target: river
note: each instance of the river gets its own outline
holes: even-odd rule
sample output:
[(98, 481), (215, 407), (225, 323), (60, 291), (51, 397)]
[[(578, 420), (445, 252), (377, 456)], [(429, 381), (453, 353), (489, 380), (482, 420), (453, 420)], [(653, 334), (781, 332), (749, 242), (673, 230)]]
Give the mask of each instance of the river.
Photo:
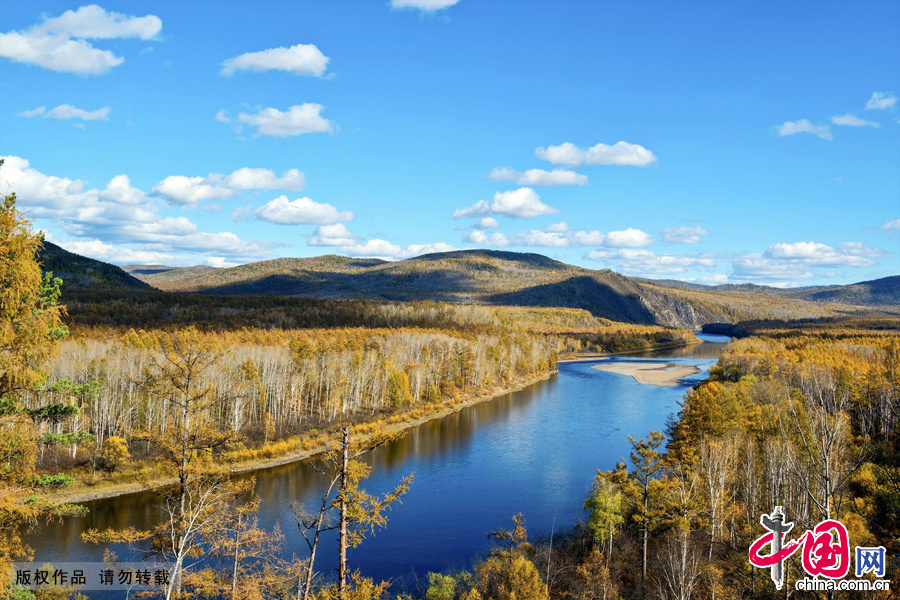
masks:
[[(640, 384), (630, 377), (591, 369), (598, 361), (560, 363), (557, 376), (409, 430), (399, 439), (365, 455), (374, 470), (364, 487), (372, 493), (383, 493), (412, 471), (416, 476), (409, 492), (389, 514), (388, 526), (348, 553), (351, 566), (376, 579), (413, 580), (429, 572), (468, 567), (488, 550), (487, 531), (510, 526), (512, 514), (523, 512), (530, 532), (539, 535), (569, 529), (585, 516), (581, 508), (597, 469), (610, 469), (631, 450), (627, 436), (643, 437), (651, 430), (662, 430), (689, 387), (708, 375), (706, 369), (715, 363), (724, 337), (701, 335), (705, 342), (689, 347), (600, 360), (661, 360), (698, 366), (703, 372), (686, 378), (674, 388)], [(160, 517), (156, 494), (145, 492), (86, 503), (88, 515), (43, 527), (29, 538), (38, 562), (102, 561), (103, 547), (84, 545), (79, 534), (89, 528), (151, 527)], [(286, 554), (306, 557), (306, 547), (295, 526), (290, 504), (296, 501), (312, 505), (324, 489), (322, 477), (304, 461), (256, 472), (257, 492), (261, 496), (260, 525), (270, 529), (278, 522), (286, 536)], [(337, 565), (336, 539), (324, 539), (317, 558), (318, 571), (330, 574)], [(121, 560), (139, 559), (138, 551), (120, 546), (114, 548)]]

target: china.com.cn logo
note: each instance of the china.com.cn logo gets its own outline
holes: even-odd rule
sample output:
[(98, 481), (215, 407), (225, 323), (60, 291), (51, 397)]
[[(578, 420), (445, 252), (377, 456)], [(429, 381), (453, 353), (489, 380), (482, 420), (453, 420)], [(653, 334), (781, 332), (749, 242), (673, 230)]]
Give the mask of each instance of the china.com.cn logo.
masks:
[[(833, 580), (844, 578), (850, 570), (850, 544), (847, 529), (840, 521), (826, 519), (793, 540), (786, 542), (785, 537), (794, 527), (794, 523), (785, 522), (783, 508), (777, 505), (771, 515), (761, 514), (760, 523), (769, 532), (759, 537), (749, 548), (749, 559), (752, 566), (771, 569), (771, 577), (777, 589), (781, 590), (784, 580), (783, 562), (802, 547), (802, 568), (813, 578), (821, 577)], [(855, 547), (855, 574), (858, 579), (868, 572), (880, 578), (885, 575), (885, 547)], [(769, 554), (762, 554), (765, 546), (769, 546)]]

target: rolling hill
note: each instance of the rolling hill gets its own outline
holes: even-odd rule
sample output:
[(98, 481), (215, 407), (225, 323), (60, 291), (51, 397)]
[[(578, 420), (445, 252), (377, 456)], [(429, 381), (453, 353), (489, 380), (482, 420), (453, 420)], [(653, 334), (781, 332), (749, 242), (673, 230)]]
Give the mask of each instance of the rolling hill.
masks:
[(707, 323), (727, 323), (758, 319), (815, 319), (864, 311), (847, 303), (848, 298), (887, 300), (883, 303), (897, 308), (899, 302), (890, 300), (897, 294), (896, 278), (881, 284), (870, 281), (865, 289), (878, 289), (866, 295), (861, 291), (840, 293), (846, 286), (788, 291), (760, 286), (724, 286), (712, 287), (635, 279), (607, 270), (591, 270), (566, 264), (538, 254), (485, 250), (473, 250), (431, 254), (396, 262), (373, 259), (357, 259), (332, 255), (310, 258), (281, 258), (222, 269), (206, 267), (125, 266), (126, 272), (163, 291), (232, 295), (268, 295), (385, 301), (429, 300), (462, 303), (583, 308), (600, 317), (626, 322), (659, 324), (697, 329)]
[(45, 241), (38, 255), (43, 270), (53, 272), (54, 276), (59, 277), (63, 280), (63, 291), (110, 290), (149, 290), (151, 286), (126, 272), (120, 267), (72, 253), (52, 243)]

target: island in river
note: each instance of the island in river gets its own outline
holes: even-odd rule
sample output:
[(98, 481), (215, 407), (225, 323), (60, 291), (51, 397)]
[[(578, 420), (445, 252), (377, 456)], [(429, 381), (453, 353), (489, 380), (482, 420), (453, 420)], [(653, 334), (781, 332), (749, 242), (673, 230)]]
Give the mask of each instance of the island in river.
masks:
[(594, 365), (594, 369), (633, 377), (638, 383), (667, 387), (676, 386), (679, 380), (687, 376), (700, 373), (700, 369), (695, 366), (676, 363), (661, 364), (657, 362), (617, 362)]

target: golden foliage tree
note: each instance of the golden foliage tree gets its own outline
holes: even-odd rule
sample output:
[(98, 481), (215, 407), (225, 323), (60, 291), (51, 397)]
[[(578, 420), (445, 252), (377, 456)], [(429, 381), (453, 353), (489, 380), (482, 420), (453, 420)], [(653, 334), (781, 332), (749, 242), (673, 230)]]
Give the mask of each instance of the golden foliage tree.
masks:
[(32, 482), (36, 451), (35, 430), (32, 420), (22, 408), (20, 396), (44, 380), (46, 375), (43, 369), (57, 342), (68, 333), (61, 320), (64, 310), (58, 303), (61, 281), (50, 274), (43, 275), (36, 255), (43, 241), (40, 233), (32, 231), (28, 219), (16, 206), (15, 193), (3, 197), (0, 213), (0, 573), (8, 572), (8, 562), (20, 558), (30, 558), (32, 551), (22, 540), (22, 530), (35, 526), (41, 517), (60, 514), (65, 507), (51, 504), (34, 496)]

